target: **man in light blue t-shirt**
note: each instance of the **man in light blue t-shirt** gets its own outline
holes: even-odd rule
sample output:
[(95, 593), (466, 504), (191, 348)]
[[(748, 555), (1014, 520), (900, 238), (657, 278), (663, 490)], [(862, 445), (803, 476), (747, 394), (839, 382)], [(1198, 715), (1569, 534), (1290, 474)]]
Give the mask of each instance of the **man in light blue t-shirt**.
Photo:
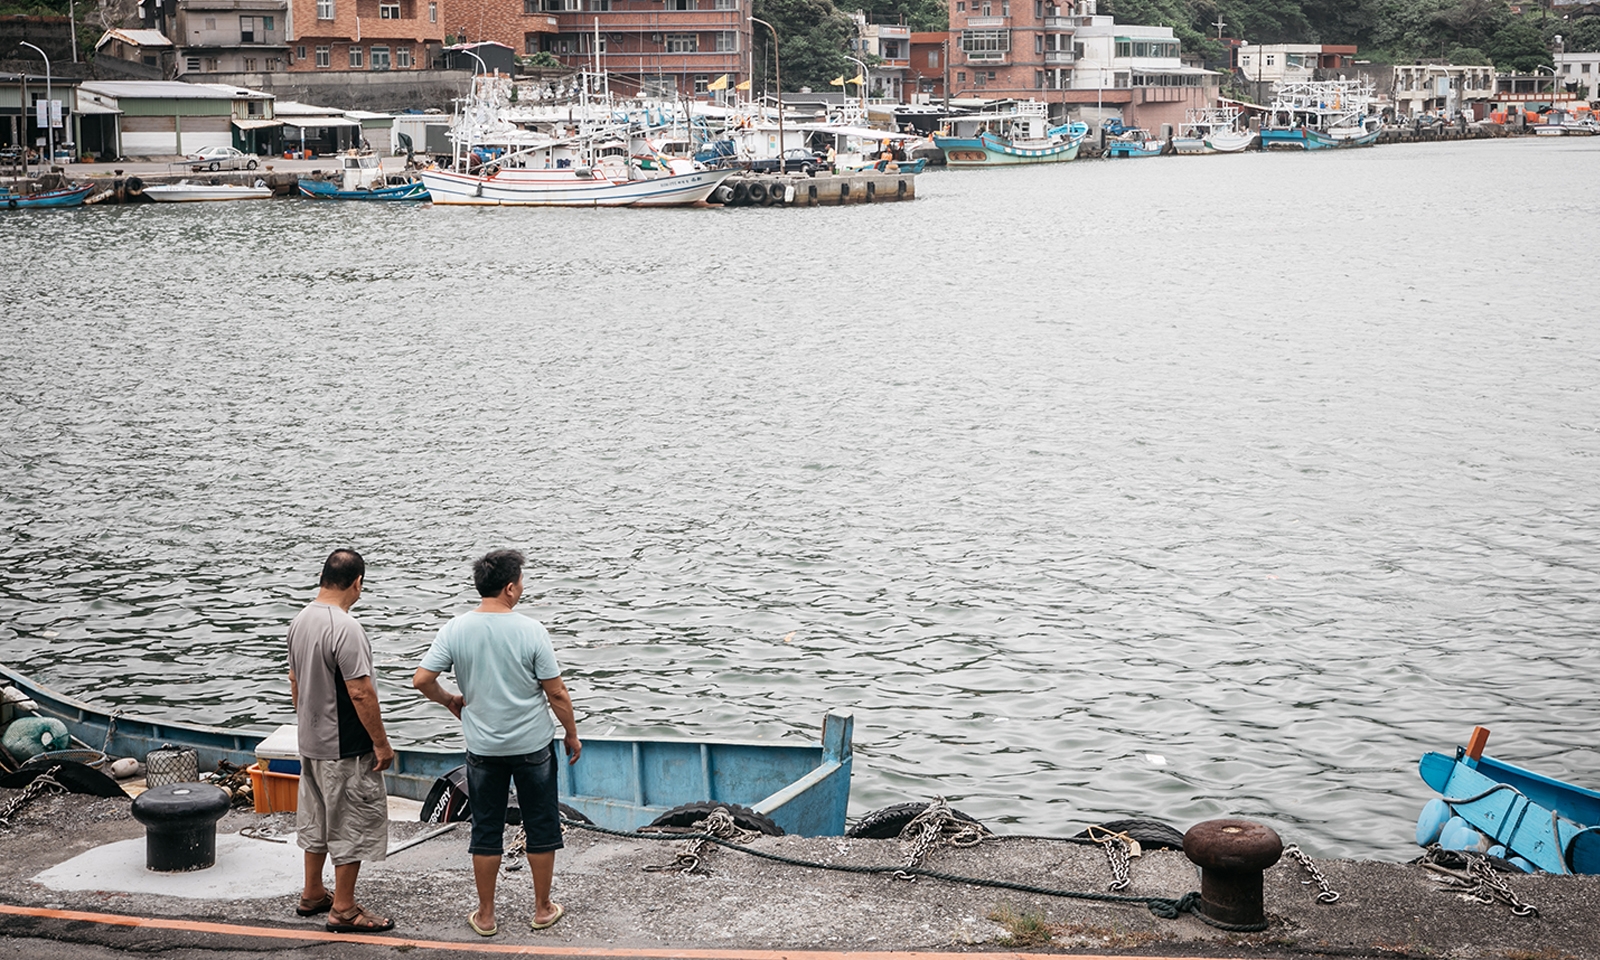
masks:
[[(473, 575), (482, 602), (475, 610), (458, 615), (441, 629), (413, 677), (414, 687), (461, 719), (467, 750), (468, 793), (473, 824), (470, 844), (479, 905), (466, 919), (474, 931), (485, 937), (497, 933), (494, 898), (503, 851), (504, 825), (510, 782), (516, 783), (536, 901), (532, 929), (547, 929), (560, 919), (565, 909), (550, 899), (556, 850), (563, 846), (558, 811), (552, 712), (563, 728), (568, 763), (576, 763), (582, 751), (573, 706), (546, 630), (538, 621), (512, 612), (523, 593), (523, 553), (505, 550), (490, 552), (474, 564)], [(445, 671), (453, 671), (461, 693), (448, 693), (437, 680)]]

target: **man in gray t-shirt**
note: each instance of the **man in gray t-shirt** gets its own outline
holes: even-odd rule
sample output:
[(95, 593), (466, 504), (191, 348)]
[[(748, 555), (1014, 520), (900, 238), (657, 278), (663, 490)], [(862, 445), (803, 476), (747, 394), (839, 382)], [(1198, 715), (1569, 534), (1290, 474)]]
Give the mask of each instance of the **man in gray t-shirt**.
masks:
[[(371, 913), (355, 903), (354, 888), (362, 860), (383, 860), (387, 851), (387, 796), (382, 772), (392, 764), (394, 753), (385, 732), (372, 675), (372, 651), (360, 624), (348, 613), (363, 591), (365, 566), (358, 552), (343, 549), (332, 552), (323, 566), (317, 598), (291, 622), (287, 636), (290, 689), (297, 716), (301, 768), (296, 821), (299, 844), (305, 852), (305, 884), (297, 913), (307, 917), (329, 911), (327, 930), (338, 932), (375, 932), (394, 928), (393, 920)], [(336, 881), (331, 895), (325, 886), (322, 869), (331, 856)]]

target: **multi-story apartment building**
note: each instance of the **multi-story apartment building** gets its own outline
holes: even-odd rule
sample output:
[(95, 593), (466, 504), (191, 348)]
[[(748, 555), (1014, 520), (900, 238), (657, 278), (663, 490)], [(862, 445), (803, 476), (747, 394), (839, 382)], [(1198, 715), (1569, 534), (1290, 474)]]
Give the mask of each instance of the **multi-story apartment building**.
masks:
[(1076, 58), (1073, 45), (1077, 21), (1072, 0), (951, 0), (950, 21), (953, 40), (948, 75), (951, 97), (1017, 98), (1040, 97), (1041, 91), (1070, 88), (1072, 68)]
[(379, 71), (425, 69), (430, 66), (444, 43), (445, 0), (287, 0), (286, 40), (289, 71)]
[(1555, 68), (1563, 85), (1575, 84), (1580, 95), (1588, 101), (1600, 100), (1600, 53), (1594, 52), (1570, 53), (1563, 51), (1555, 55)]
[(1441, 114), (1449, 119), (1466, 112), (1473, 119), (1482, 119), (1487, 113), (1487, 106), (1495, 91), (1495, 69), (1491, 66), (1417, 63), (1393, 65), (1389, 93), (1398, 117), (1413, 117), (1425, 114)]
[(198, 74), (275, 72), (287, 69), (288, 48), (285, 43), (288, 7), (288, 0), (183, 0), (178, 5), (171, 25), (171, 37), (176, 48), (176, 72), (180, 78)]
[(451, 0), (447, 32), (477, 41), (496, 41), (528, 55), (547, 52), (571, 68), (598, 67), (609, 75), (612, 90), (626, 94), (641, 91), (666, 96), (704, 93), (709, 85), (727, 73), (730, 87), (751, 75), (752, 0)]
[(850, 42), (851, 51), (867, 69), (867, 95), (904, 103), (907, 79), (912, 77), (912, 30), (904, 24), (882, 24), (868, 23), (864, 15), (858, 13), (852, 16), (857, 25), (857, 37)]
[(1187, 111), (1214, 105), (1218, 90), (1217, 73), (1182, 62), (1180, 43), (1170, 27), (1120, 24), (1111, 17), (1095, 15), (1092, 1), (1079, 5), (1087, 11), (1076, 18), (1074, 45), (1076, 59), (1071, 77), (1071, 101), (1078, 104), (1079, 115), (1095, 124), (1116, 115), (1126, 124), (1157, 131), (1183, 123)]

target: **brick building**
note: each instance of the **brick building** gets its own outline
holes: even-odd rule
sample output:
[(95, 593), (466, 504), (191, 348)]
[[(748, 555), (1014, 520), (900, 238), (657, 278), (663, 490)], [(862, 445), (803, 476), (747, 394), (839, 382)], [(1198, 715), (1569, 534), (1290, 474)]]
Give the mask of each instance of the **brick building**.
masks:
[(662, 96), (703, 94), (710, 83), (727, 73), (730, 86), (750, 77), (752, 0), (451, 0), (445, 30), (457, 38), (504, 43), (527, 56), (547, 51), (569, 68), (598, 67), (609, 75), (612, 90), (626, 95), (640, 90)]
[(288, 0), (285, 34), (289, 71), (377, 71), (427, 69), (438, 55), (445, 36), (445, 0)]

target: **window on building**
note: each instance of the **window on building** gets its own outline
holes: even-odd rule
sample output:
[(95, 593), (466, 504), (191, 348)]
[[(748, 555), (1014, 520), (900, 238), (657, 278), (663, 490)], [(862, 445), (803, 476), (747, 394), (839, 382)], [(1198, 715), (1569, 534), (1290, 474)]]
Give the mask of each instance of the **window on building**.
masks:
[(1041, 54), (1044, 52), (1044, 35), (1036, 34), (1034, 38), (1035, 40), (1035, 54)]
[(736, 52), (738, 48), (736, 31), (717, 31), (714, 36), (714, 51), (719, 52)]
[(257, 18), (245, 16), (239, 18), (240, 26), (240, 43), (256, 43), (257, 22)]
[(380, 3), (379, 7), (380, 15), (380, 19), (396, 20), (401, 19), (401, 7), (399, 3)]
[(713, 9), (720, 10), (735, 10), (740, 9), (739, 0), (713, 0)]
[(690, 11), (698, 9), (696, 0), (667, 0), (666, 9), (676, 11)]
[(960, 39), (960, 47), (971, 60), (994, 59), (1003, 59), (1005, 54), (1010, 50), (1010, 32), (1003, 30), (963, 30)]
[(1035, 19), (1043, 20), (1044, 15), (1044, 7), (1043, 0), (1035, 0)]
[(318, 68), (329, 68), (331, 65), (331, 47), (327, 46), (317, 46), (315, 49), (315, 66)]
[(317, 0), (317, 19), (322, 20), (330, 20), (335, 19), (335, 9), (334, 0)]
[(982, 87), (986, 85), (987, 74), (983, 71), (977, 71), (974, 75), (974, 85), (978, 87)]
[(1591, 64), (1586, 62), (1586, 63), (1581, 64), (1581, 73), (1585, 74), (1589, 74), (1591, 71)]
[(992, 10), (992, 4), (987, 0), (983, 0), (981, 7), (981, 15), (986, 17), (991, 16)]
[(938, 69), (940, 65), (940, 53), (937, 49), (928, 53), (927, 61), (929, 69)]
[(1010, 5), (1009, 0), (1002, 0), (1001, 7), (1001, 15), (1004, 17), (1010, 17)]
[(965, 83), (967, 79), (966, 71), (957, 71), (957, 82)]
[(272, 32), (275, 28), (275, 21), (273, 17), (267, 16), (262, 18), (262, 28), (264, 32)]
[(243, 58), (243, 70), (246, 72), (256, 72), (258, 62), (256, 58)]
[(523, 7), (523, 11), (524, 15), (533, 15), (541, 13), (541, 0), (524, 0)]
[(541, 51), (540, 40), (541, 35), (536, 33), (529, 33), (524, 35), (524, 52), (528, 55), (535, 55)]
[(217, 20), (213, 17), (203, 18), (204, 29), (208, 31), (215, 31), (217, 28)]
[(397, 69), (410, 69), (413, 65), (412, 52), (412, 47), (403, 45), (395, 48), (395, 65)]
[(1041, 70), (1036, 70), (1035, 81), (1035, 87), (1041, 89), (1045, 88), (1045, 71)]
[(693, 78), (693, 88), (695, 94), (704, 94), (709, 92), (708, 88), (710, 79), (708, 75), (695, 75)]
[(956, 8), (957, 12), (965, 12), (967, 8), (965, 0), (957, 0), (956, 4)]
[(390, 48), (386, 45), (375, 45), (371, 48), (370, 69), (377, 71), (390, 69), (391, 65)]
[(198, 72), (201, 68), (201, 61), (199, 57), (187, 57), (185, 62), (186, 66), (186, 71), (191, 72)]
[(307, 47), (303, 45), (296, 46), (296, 59), (303, 60), (307, 59)]
[(665, 38), (665, 48), (667, 53), (689, 53), (698, 52), (698, 34), (667, 34)]
[(281, 71), (283, 67), (282, 59), (277, 57), (267, 58), (266, 65), (266, 69), (271, 72)]
[(1275, 54), (1266, 54), (1264, 57), (1264, 65), (1270, 67), (1275, 65)]
[(362, 47), (354, 45), (348, 48), (348, 61), (349, 67), (353, 69), (364, 67), (364, 51)]
[(611, 10), (611, 0), (589, 0), (588, 5), (589, 10), (595, 12), (606, 12)]
[(437, 2), (431, 2), (428, 4), (429, 18), (429, 23), (437, 23), (438, 19), (438, 7)]

